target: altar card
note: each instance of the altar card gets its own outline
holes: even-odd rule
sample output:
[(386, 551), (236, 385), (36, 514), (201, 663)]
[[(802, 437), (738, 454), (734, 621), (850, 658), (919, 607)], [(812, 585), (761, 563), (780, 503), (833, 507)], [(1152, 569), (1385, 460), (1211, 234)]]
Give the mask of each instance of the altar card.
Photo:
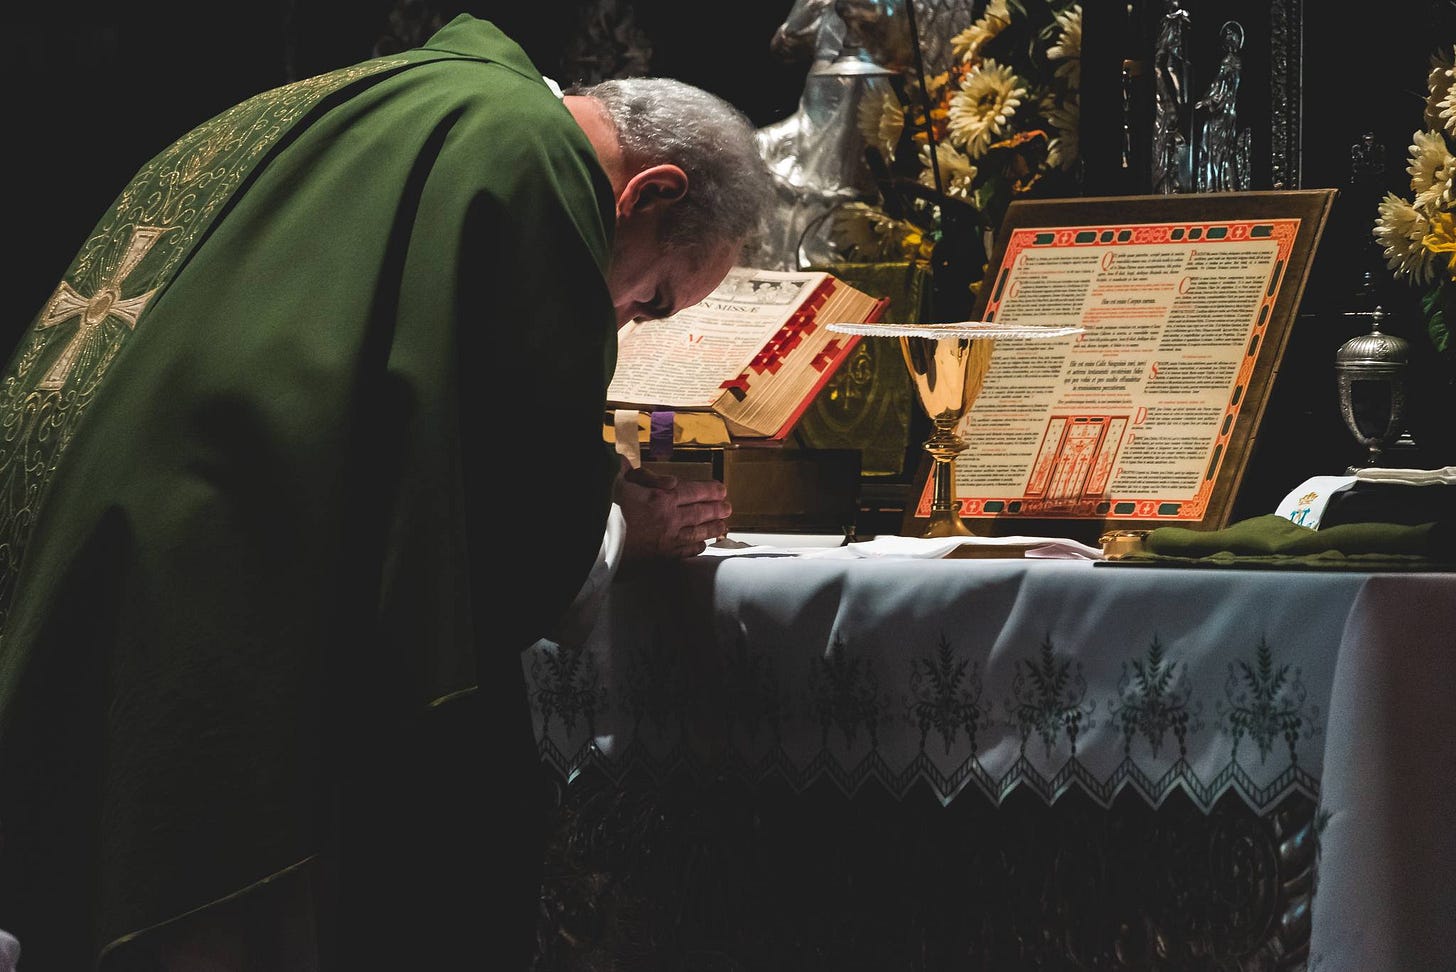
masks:
[[(1084, 333), (1062, 341), (998, 341), (984, 386), (958, 430), (970, 445), (955, 461), (955, 488), (961, 514), (973, 531), (989, 535), (1057, 533), (1094, 539), (1101, 531), (1174, 525), (1215, 530), (1226, 525), (1336, 190), (1298, 190), (1014, 202), (1008, 209), (978, 299), (979, 317), (1005, 324), (1081, 326)], [(922, 529), (931, 505), (926, 463), (906, 513), (905, 533)]]

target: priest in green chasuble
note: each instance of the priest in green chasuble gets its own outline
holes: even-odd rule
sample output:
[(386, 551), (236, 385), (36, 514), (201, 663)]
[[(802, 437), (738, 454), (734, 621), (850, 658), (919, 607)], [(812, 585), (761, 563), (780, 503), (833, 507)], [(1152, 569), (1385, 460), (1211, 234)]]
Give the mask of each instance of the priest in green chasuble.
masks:
[(757, 232), (771, 188), (747, 119), (719, 98), (660, 78), (606, 83), (560, 95), (493, 24), (461, 15), (422, 47), (270, 90), (221, 113), (160, 152), (120, 191), (11, 355), (0, 391), (0, 927), (20, 940), (20, 969), (525, 969), (530, 955), (546, 812), (520, 653), (557, 630), (588, 578), (624, 559), (690, 557), (723, 531), (729, 511), (721, 483), (677, 482), (623, 469), (601, 433), (618, 325), (670, 313), (706, 297)]

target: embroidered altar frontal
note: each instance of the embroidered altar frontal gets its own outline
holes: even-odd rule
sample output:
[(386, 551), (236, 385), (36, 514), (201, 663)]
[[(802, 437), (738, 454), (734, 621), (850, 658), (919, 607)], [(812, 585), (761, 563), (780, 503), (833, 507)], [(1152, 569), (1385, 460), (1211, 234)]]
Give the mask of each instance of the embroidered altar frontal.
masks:
[[(660, 775), (689, 765), (755, 780), (779, 777), (798, 790), (825, 779), (850, 794), (874, 782), (898, 797), (925, 783), (944, 804), (970, 790), (998, 803), (1023, 786), (1050, 803), (1075, 787), (1105, 807), (1128, 788), (1156, 806), (1177, 789), (1206, 811), (1230, 791), (1262, 813), (1292, 791), (1318, 796), (1324, 710), (1344, 621), (1363, 577), (1261, 576), (1231, 572), (1197, 577), (1147, 571), (1094, 571), (1089, 564), (1062, 562), (842, 562), (742, 559), (720, 564), (691, 564), (681, 592), (618, 590), (591, 643), (537, 647), (527, 661), (543, 756), (567, 777), (587, 764), (619, 777), (634, 768)], [(690, 616), (663, 618), (664, 602), (711, 613), (711, 629)], [(632, 601), (651, 596), (657, 609)]]
[(1317, 968), (1324, 972), (1438, 968), (1456, 945), (1445, 773), (1456, 743), (1449, 630), (1456, 626), (1456, 574), (1115, 569), (1075, 561), (766, 558), (734, 557), (618, 579), (597, 627), (583, 644), (538, 644), (526, 658), (542, 759), (567, 781), (553, 827), (539, 932), (545, 964), (562, 972), (617, 967), (832, 970)]

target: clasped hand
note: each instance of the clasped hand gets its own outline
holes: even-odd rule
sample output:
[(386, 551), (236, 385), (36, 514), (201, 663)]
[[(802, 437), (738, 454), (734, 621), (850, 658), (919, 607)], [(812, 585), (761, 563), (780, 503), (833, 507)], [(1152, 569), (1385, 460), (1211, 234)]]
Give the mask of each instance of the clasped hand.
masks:
[(631, 467), (624, 457), (616, 485), (616, 502), (621, 506), (626, 524), (623, 558), (625, 562), (653, 559), (674, 559), (694, 556), (703, 552), (708, 542), (726, 535), (731, 509), (724, 484), (715, 480), (689, 480)]

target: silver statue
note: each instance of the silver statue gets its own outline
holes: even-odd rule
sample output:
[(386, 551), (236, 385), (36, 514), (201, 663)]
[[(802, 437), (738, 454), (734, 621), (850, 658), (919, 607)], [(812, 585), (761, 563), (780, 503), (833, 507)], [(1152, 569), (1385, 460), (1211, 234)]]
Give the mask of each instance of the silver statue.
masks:
[(812, 59), (796, 113), (758, 130), (759, 149), (777, 178), (779, 201), (775, 222), (752, 258), (755, 265), (772, 269), (797, 269), (828, 264), (841, 258), (831, 241), (833, 215), (844, 205), (855, 202), (874, 204), (879, 200), (879, 190), (865, 158), (866, 142), (857, 118), (862, 104), (877, 104), (886, 97), (899, 101), (891, 81), (910, 60), (909, 31), (901, 0), (796, 0), (769, 44), (773, 53), (785, 60)]
[(1187, 56), (1188, 12), (1179, 5), (1179, 0), (1165, 0), (1165, 10), (1155, 44), (1153, 62), (1155, 97), (1152, 154), (1152, 190), (1164, 194), (1183, 193), (1192, 190), (1189, 97), (1191, 70)]
[(1243, 27), (1236, 21), (1227, 21), (1220, 30), (1220, 42), (1223, 51), (1217, 72), (1203, 97), (1194, 106), (1195, 112), (1206, 111), (1197, 148), (1194, 188), (1199, 192), (1242, 190), (1250, 188), (1250, 130), (1238, 130), (1236, 107), (1242, 63), (1240, 54), (1245, 38)]
[(842, 58), (854, 58), (896, 71), (903, 70), (909, 61), (910, 35), (904, 0), (794, 0), (788, 15), (776, 30), (770, 44), (771, 52), (786, 60), (796, 60), (811, 52), (813, 64)]
[(913, 37), (919, 37), (921, 61), (928, 77), (947, 70), (953, 60), (949, 39), (973, 21), (974, 0), (916, 0), (915, 29), (911, 30), (909, 0), (795, 0), (769, 44), (772, 52), (786, 61), (809, 59), (811, 65), (796, 113), (759, 129), (759, 148), (777, 177), (780, 201), (778, 219), (752, 259), (762, 268), (789, 269), (828, 264), (842, 258), (831, 241), (834, 213), (849, 202), (879, 203), (881, 192), (865, 159), (867, 146), (858, 118), (861, 105), (877, 106), (884, 98), (900, 102), (893, 79), (902, 78), (913, 88), (915, 66)]

